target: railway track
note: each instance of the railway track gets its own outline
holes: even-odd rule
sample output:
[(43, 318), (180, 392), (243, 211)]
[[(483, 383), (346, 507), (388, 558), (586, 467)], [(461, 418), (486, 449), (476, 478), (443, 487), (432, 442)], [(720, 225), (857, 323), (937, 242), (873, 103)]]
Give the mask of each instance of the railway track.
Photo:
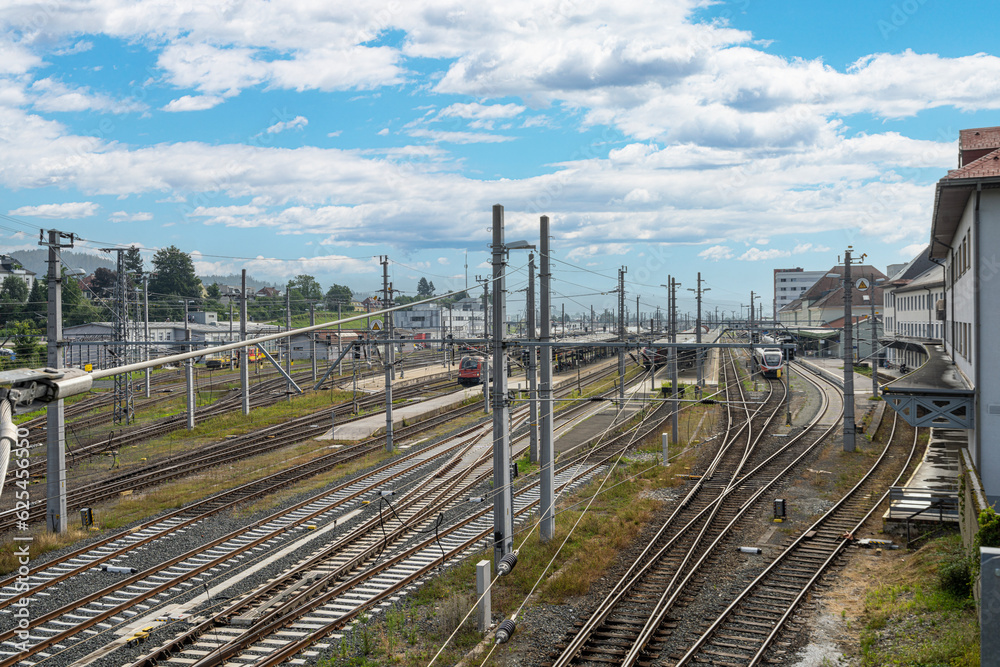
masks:
[[(330, 423), (331, 412), (336, 415), (337, 423), (341, 424), (375, 414), (352, 415), (348, 406), (342, 405), (333, 408), (328, 412), (300, 417), (280, 425), (269, 427), (237, 438), (221, 441), (202, 449), (182, 453), (112, 475), (105, 475), (100, 481), (71, 487), (67, 493), (68, 511), (75, 511), (115, 497), (124, 491), (134, 491), (178, 478), (209, 467), (278, 449), (316, 434), (316, 427)], [(127, 440), (116, 442), (116, 448), (163, 435), (179, 428), (185, 423), (182, 416), (171, 418), (165, 430), (163, 424), (130, 433)], [(35, 486), (38, 495), (30, 502), (28, 522), (44, 520), (45, 506), (43, 488)], [(10, 530), (19, 523), (14, 511), (0, 512), (0, 531)], [(358, 402), (361, 410), (377, 410), (383, 403), (380, 396), (370, 396)], [(435, 388), (411, 387), (397, 392), (398, 397), (416, 396)], [(44, 474), (44, 462), (34, 462), (28, 467), (41, 466), (34, 474)], [(275, 399), (262, 402), (251, 402), (254, 407), (279, 400)], [(447, 382), (438, 382), (436, 388), (444, 388)]]
[(677, 666), (698, 663), (751, 667), (765, 661), (779, 661), (788, 657), (780, 644), (789, 645), (792, 637), (799, 629), (795, 614), (823, 576), (852, 543), (851, 537), (858, 533), (888, 495), (888, 487), (898, 484), (908, 470), (916, 452), (919, 430), (914, 428), (912, 438), (897, 436), (898, 416), (896, 414), (886, 446), (860, 481), (838, 502), (790, 542), (739, 595), (712, 620), (705, 631), (696, 637), (687, 651), (671, 663)]
[[(71, 610), (57, 610), (39, 617), (29, 630), (30, 634), (42, 638), (31, 648), (43, 658), (45, 650), (51, 647), (58, 651), (62, 643), (80, 641), (72, 638), (86, 630), (78, 627), (72, 631), (44, 625), (48, 623), (68, 623), (57, 620), (69, 614), (74, 618), (87, 618), (85, 623), (73, 623), (88, 628), (114, 621), (116, 614), (125, 614), (122, 608), (134, 606), (140, 600), (152, 604), (171, 590), (181, 590), (185, 584), (179, 582), (180, 576), (205, 576), (224, 567), (219, 558), (231, 558), (238, 548), (241, 555), (271, 542), (279, 542), (295, 526), (301, 526), (304, 522), (329, 520), (339, 510), (342, 519), (344, 513), (358, 512), (358, 508), (350, 509), (347, 504), (357, 499), (360, 494), (372, 494), (387, 481), (380, 477), (368, 483), (364, 490), (356, 491), (349, 500), (340, 500), (336, 511), (329, 506), (314, 507), (319, 500), (314, 500), (305, 506), (312, 506), (307, 513), (304, 507), (295, 508), (298, 513), (294, 519), (274, 518), (279, 524), (277, 528), (268, 528), (259, 524), (251, 530), (252, 539), (234, 535), (226, 536), (201, 547), (198, 556), (190, 556), (184, 560), (172, 559), (159, 568), (159, 574), (148, 572), (130, 577), (112, 590), (98, 590), (84, 596), (82, 602), (90, 607), (84, 612), (75, 604)], [(433, 456), (424, 450), (411, 456), (421, 456), (421, 462), (413, 464), (408, 474), (436, 479), (441, 473), (430, 477), (422, 470), (428, 465), (427, 460), (439, 460), (446, 452)], [(14, 635), (9, 632), (0, 634), (0, 641), (7, 642), (4, 646), (10, 648)], [(28, 655), (23, 653), (0, 664), (12, 664)], [(94, 569), (90, 561), (72, 565), (79, 568)], [(140, 583), (151, 579), (155, 582), (158, 578), (167, 580), (154, 586)], [(444, 501), (445, 495), (442, 490), (438, 495), (443, 502), (454, 503), (454, 498)], [(492, 464), (479, 462), (484, 469), (489, 469)], [(231, 540), (240, 542), (237, 548), (231, 545)], [(171, 521), (181, 520), (180, 517), (170, 517)], [(127, 604), (119, 600), (128, 597)], [(336, 492), (323, 497), (334, 497)], [(136, 539), (147, 539), (148, 534)], [(36, 630), (44, 626), (49, 629)]]

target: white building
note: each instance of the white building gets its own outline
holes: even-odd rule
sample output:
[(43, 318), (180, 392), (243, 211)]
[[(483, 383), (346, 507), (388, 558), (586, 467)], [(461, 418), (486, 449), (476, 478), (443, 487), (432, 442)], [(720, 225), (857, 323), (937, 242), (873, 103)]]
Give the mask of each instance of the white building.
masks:
[[(114, 358), (115, 324), (110, 322), (93, 322), (64, 328), (63, 334), (65, 366), (80, 367), (89, 364), (95, 368), (104, 368), (119, 365)], [(185, 348), (186, 334), (184, 322), (149, 322), (149, 340), (153, 356), (163, 356), (182, 352)], [(239, 340), (239, 323), (234, 323), (231, 330), (230, 323), (203, 324), (189, 322), (187, 326), (196, 348), (218, 345)], [(247, 323), (248, 338), (277, 332), (281, 329), (274, 325)], [(139, 331), (133, 334), (137, 342), (144, 342), (144, 323), (138, 323)], [(270, 354), (276, 352), (278, 341), (269, 341), (263, 345)]]
[(944, 302), (944, 280), (941, 266), (931, 261), (928, 256), (929, 248), (924, 248), (914, 259), (898, 268), (883, 285), (885, 333), (884, 340), (887, 344), (886, 361), (896, 367), (905, 364), (908, 369), (917, 368), (927, 360), (924, 343), (938, 344), (943, 334), (943, 311), (940, 307)]
[(423, 304), (415, 306), (409, 310), (397, 311), (393, 312), (393, 323), (396, 328), (408, 328), (418, 332), (423, 332), (451, 334), (457, 337), (466, 337), (483, 336), (484, 320), (481, 300), (470, 297), (458, 301), (448, 306), (442, 306), (438, 304)]
[[(933, 208), (929, 258), (944, 263), (943, 321), (929, 320), (923, 326), (939, 324), (944, 346), (929, 347), (930, 359), (921, 369), (887, 386), (882, 396), (911, 424), (964, 430), (972, 461), (977, 468), (990, 504), (1000, 501), (1000, 377), (1000, 346), (996, 340), (1000, 329), (1000, 310), (997, 306), (1000, 289), (1000, 167), (1000, 127), (961, 130), (959, 141), (959, 169), (952, 170), (937, 183)], [(933, 286), (925, 294), (934, 294)]]
[(805, 271), (801, 268), (793, 268), (791, 269), (774, 269), (774, 283), (773, 316), (777, 321), (779, 311), (797, 299), (825, 275), (827, 271)]
[(22, 266), (19, 261), (9, 255), (0, 255), (0, 284), (4, 281), (7, 276), (13, 276), (19, 278), (25, 282), (30, 291), (34, 285), (36, 274)]

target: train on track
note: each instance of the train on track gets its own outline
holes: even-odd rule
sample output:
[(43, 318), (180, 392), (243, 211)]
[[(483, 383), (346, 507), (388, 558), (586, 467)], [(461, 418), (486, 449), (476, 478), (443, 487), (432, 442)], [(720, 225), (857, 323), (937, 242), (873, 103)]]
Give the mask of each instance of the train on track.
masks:
[(768, 378), (780, 378), (784, 361), (781, 348), (754, 348), (753, 355), (754, 368), (755, 372), (760, 372), (763, 377)]
[[(461, 359), (458, 372), (458, 381), (459, 385), (468, 387), (483, 384), (483, 377), (486, 367), (485, 358), (480, 356), (466, 356)], [(490, 379), (492, 382), (492, 372)]]
[[(787, 344), (795, 344), (795, 340), (792, 335), (784, 333), (775, 332), (770, 334), (766, 334), (760, 337), (760, 343), (764, 345), (773, 345), (777, 347)], [(784, 359), (789, 361), (795, 359), (795, 348), (781, 348)]]

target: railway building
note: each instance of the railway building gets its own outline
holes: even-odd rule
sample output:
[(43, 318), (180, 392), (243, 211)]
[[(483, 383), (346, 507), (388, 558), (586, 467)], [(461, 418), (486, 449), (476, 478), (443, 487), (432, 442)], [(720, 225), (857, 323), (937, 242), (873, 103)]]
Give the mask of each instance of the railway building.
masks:
[(1000, 126), (960, 130), (958, 169), (950, 170), (935, 186), (928, 259), (940, 265), (942, 304), (935, 303), (934, 318), (928, 325), (940, 325), (942, 345), (926, 345), (929, 361), (916, 371), (886, 386), (882, 396), (912, 424), (962, 430), (969, 458), (978, 472), (989, 505), (1000, 501), (1000, 411), (1000, 347), (996, 342), (996, 332), (1000, 330), (1000, 310), (996, 306), (996, 296), (1000, 281), (1000, 159)]
[(886, 347), (886, 360), (891, 367), (913, 369), (922, 365), (928, 358), (925, 348), (925, 344), (940, 344), (944, 325), (941, 318), (944, 301), (944, 279), (941, 266), (931, 261), (928, 255), (930, 247), (924, 247), (916, 257), (893, 272), (884, 284), (884, 334), (882, 341)]

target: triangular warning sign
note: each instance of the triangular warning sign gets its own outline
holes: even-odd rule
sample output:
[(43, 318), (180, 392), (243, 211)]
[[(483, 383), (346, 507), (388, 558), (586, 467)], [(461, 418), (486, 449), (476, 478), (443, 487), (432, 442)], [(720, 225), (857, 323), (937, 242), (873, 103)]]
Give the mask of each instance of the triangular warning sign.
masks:
[(867, 280), (862, 278), (857, 281), (856, 285), (857, 289), (864, 291), (869, 289), (869, 284)]
[(382, 328), (381, 323), (377, 320), (372, 322), (370, 326), (370, 330), (373, 332), (380, 332)]

